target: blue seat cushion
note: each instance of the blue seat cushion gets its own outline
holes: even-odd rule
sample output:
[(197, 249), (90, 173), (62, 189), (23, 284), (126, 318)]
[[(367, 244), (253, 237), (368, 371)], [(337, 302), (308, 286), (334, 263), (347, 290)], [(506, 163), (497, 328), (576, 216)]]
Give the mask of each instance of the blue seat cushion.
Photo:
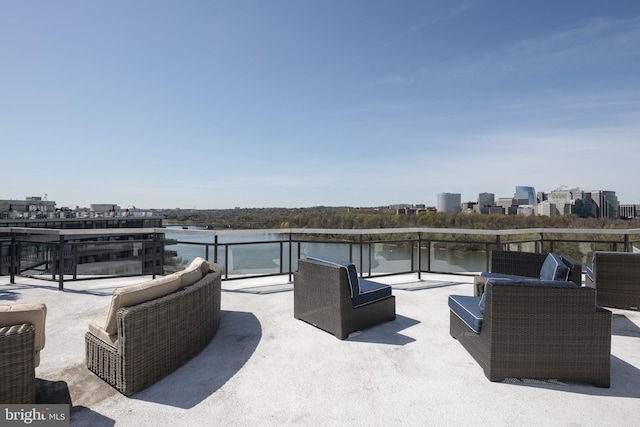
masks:
[(480, 333), (483, 319), (483, 313), (480, 312), (479, 302), (482, 297), (454, 295), (450, 295), (448, 299), (448, 304), (451, 311), (455, 314), (476, 333)]
[(348, 281), (350, 286), (352, 303), (355, 303), (355, 298), (360, 294), (358, 275), (356, 267), (354, 264), (349, 262), (327, 258), (315, 256), (307, 256), (306, 259), (327, 264), (345, 267), (347, 271)]
[(381, 300), (392, 295), (391, 289), (392, 290), (391, 286), (367, 280), (363, 279), (359, 279), (359, 287), (360, 293), (352, 301), (354, 307)]
[(569, 268), (563, 261), (560, 255), (553, 253), (549, 253), (546, 258), (541, 269), (540, 274), (540, 279), (545, 280), (557, 280), (566, 281), (568, 278), (570, 272)]

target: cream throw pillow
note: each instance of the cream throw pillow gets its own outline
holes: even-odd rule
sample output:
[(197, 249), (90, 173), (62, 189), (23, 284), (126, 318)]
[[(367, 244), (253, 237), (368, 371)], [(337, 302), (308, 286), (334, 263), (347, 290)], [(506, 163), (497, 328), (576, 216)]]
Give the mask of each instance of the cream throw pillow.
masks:
[(47, 308), (45, 304), (41, 303), (21, 303), (23, 304), (7, 305), (0, 306), (0, 326), (8, 326), (17, 325), (25, 323), (33, 324), (35, 328), (35, 351), (43, 350), (45, 343), (45, 324)]
[(176, 274), (173, 274), (142, 283), (119, 288), (115, 289), (113, 295), (105, 326), (105, 332), (110, 335), (117, 333), (117, 321), (116, 316), (117, 312), (120, 308), (133, 306), (169, 294), (178, 290), (183, 287), (181, 284), (181, 278)]

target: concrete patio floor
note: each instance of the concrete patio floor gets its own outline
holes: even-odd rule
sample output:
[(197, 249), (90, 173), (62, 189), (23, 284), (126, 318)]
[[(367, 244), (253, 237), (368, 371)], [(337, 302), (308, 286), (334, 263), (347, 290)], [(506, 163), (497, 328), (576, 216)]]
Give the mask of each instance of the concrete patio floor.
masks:
[(420, 282), (415, 274), (375, 279), (393, 285), (398, 319), (354, 334), (344, 341), (293, 318), (293, 287), (286, 276), (222, 282), (222, 322), (216, 337), (201, 353), (174, 373), (139, 393), (126, 398), (85, 368), (84, 360), (84, 337), (89, 320), (106, 315), (114, 288), (147, 280), (143, 277), (65, 282), (65, 291), (58, 291), (55, 282), (19, 277), (13, 285), (7, 276), (0, 277), (0, 304), (41, 301), (47, 304), (46, 343), (36, 375), (41, 380), (66, 382), (72, 398), (71, 425), (84, 426), (276, 426), (417, 425), (572, 426), (637, 425), (640, 412), (640, 312), (613, 309), (611, 387), (605, 390), (592, 385), (543, 381), (490, 382), (468, 352), (449, 334), (449, 312), (446, 298), (451, 294), (472, 295), (472, 276), (423, 274)]

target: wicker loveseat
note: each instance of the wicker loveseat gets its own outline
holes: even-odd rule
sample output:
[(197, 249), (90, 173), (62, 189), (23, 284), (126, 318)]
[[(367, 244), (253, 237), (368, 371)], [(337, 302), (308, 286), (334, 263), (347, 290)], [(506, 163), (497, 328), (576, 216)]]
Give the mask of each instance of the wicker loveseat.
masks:
[(390, 286), (367, 280), (359, 279), (354, 264), (331, 260), (308, 257), (298, 261), (298, 271), (294, 273), (294, 317), (300, 319), (334, 335), (341, 340), (353, 333), (386, 321), (396, 320), (395, 298), (391, 293)]
[(610, 387), (611, 312), (596, 305), (595, 289), (579, 286), (567, 281), (516, 280), (491, 278), (486, 283), (483, 297), (454, 295), (449, 296), (450, 318), (450, 335), (457, 339), (482, 367), (487, 378), (492, 381), (501, 381), (508, 378), (589, 382), (601, 387)]
[(217, 265), (211, 265), (201, 258), (196, 258), (186, 270), (136, 285), (119, 288), (114, 291), (108, 316), (90, 322), (85, 338), (87, 367), (126, 396), (145, 388), (167, 375), (185, 363), (207, 346), (217, 332), (220, 321), (221, 273)]
[(36, 385), (35, 368), (39, 365), (40, 353), (45, 344), (45, 324), (47, 308), (45, 304), (39, 303), (22, 303), (24, 304), (5, 305), (0, 306), (0, 404), (19, 404), (36, 403)]
[(547, 280), (567, 280), (573, 282), (578, 286), (582, 286), (582, 265), (567, 255), (548, 253), (532, 253), (512, 251), (492, 250), (490, 256), (490, 272), (484, 272), (474, 278), (474, 296), (482, 295), (484, 286), (487, 280), (492, 277), (505, 278), (537, 278)]
[(586, 286), (597, 288), (597, 301), (599, 305), (625, 309), (640, 310), (640, 253), (618, 252), (593, 252), (592, 263), (588, 268), (585, 281)]

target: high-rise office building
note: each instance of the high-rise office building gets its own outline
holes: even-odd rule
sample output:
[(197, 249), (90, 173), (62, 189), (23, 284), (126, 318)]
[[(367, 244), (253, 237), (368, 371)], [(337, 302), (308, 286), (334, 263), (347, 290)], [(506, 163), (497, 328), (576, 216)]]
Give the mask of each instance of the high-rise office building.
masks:
[(620, 204), (616, 195), (614, 191), (591, 191), (591, 197), (593, 201), (597, 207), (597, 217), (604, 218), (615, 219), (620, 217), (619, 210)]
[(514, 196), (517, 205), (537, 205), (537, 200), (536, 193), (534, 187), (522, 186), (516, 186), (516, 190)]
[(481, 207), (485, 207), (494, 206), (495, 204), (495, 194), (493, 193), (488, 193), (484, 192), (486, 193), (480, 193), (478, 196), (478, 205)]
[(437, 196), (437, 211), (447, 213), (456, 213), (461, 212), (461, 194), (457, 193), (439, 193)]

